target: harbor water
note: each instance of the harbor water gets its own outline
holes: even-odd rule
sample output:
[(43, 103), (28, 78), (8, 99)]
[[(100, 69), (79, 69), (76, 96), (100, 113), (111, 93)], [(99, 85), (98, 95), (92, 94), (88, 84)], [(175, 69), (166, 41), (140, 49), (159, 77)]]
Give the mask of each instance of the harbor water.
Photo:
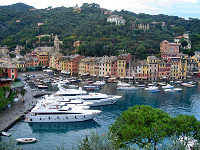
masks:
[[(150, 93), (143, 89), (139, 89), (131, 91), (118, 91), (115, 83), (107, 83), (102, 89), (98, 91), (106, 94), (115, 95), (122, 95), (122, 98), (114, 104), (112, 105), (98, 107), (94, 107), (91, 109), (97, 109), (103, 111), (99, 115), (92, 120), (84, 122), (70, 123), (27, 123), (23, 121), (19, 122), (7, 132), (12, 133), (12, 137), (3, 137), (3, 140), (5, 140), (28, 137), (36, 137), (38, 140), (38, 142), (30, 144), (26, 144), (20, 145), (21, 148), (27, 150), (50, 150), (60, 148), (63, 146), (67, 149), (72, 149), (72, 147), (76, 147), (84, 137), (94, 131), (102, 134), (108, 131), (109, 126), (114, 123), (116, 119), (122, 112), (126, 110), (130, 107), (137, 105), (148, 105), (154, 108), (158, 108), (167, 112), (172, 116), (176, 116), (180, 114), (189, 115), (194, 115), (200, 121), (200, 85), (196, 83), (196, 86), (192, 88), (182, 87), (183, 91), (178, 92), (174, 93), (167, 93), (163, 91), (160, 86), (160, 93)], [(175, 87), (179, 87), (181, 86), (176, 84)]]

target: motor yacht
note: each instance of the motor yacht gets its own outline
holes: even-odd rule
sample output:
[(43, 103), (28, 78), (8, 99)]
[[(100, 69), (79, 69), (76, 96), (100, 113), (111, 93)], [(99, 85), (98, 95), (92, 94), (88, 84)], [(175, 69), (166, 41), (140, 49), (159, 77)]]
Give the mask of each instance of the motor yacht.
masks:
[[(64, 98), (59, 96), (56, 96), (53, 94), (49, 96), (47, 95), (45, 95), (45, 97), (39, 101), (39, 104), (44, 105), (48, 105), (63, 106), (78, 107), (82, 107), (85, 109), (88, 109), (91, 104), (92, 106), (93, 102), (85, 102), (84, 100), (80, 99), (70, 100), (68, 98)], [(83, 107), (84, 105), (86, 107)]]
[(126, 87), (122, 87), (124, 86), (116, 88), (119, 90), (135, 90), (139, 88), (134, 86)]
[(175, 87), (169, 84), (166, 85), (161, 87), (164, 89), (173, 89)]
[(54, 108), (42, 106), (40, 105), (36, 105), (31, 111), (31, 112), (26, 115), (25, 122), (75, 122), (84, 121), (92, 119), (100, 113), (102, 112), (99, 110), (87, 110), (76, 108), (76, 109), (66, 106), (58, 107)]
[(117, 85), (119, 87), (128, 87), (132, 85), (129, 83), (127, 83), (119, 81)]
[(182, 91), (182, 88), (169, 88), (171, 89), (166, 89), (163, 91), (168, 92), (178, 92)]
[(150, 86), (147, 88), (145, 88), (145, 92), (146, 91), (158, 90), (158, 87), (154, 86)]
[(105, 85), (105, 81), (97, 81), (92, 84), (94, 85), (101, 86)]
[(70, 100), (81, 99), (85, 101), (83, 102), (92, 102), (94, 103), (88, 106), (97, 106), (113, 104), (123, 96), (114, 95), (110, 95), (99, 93), (88, 93), (84, 90), (80, 89), (82, 88), (76, 89), (64, 89), (63, 87), (59, 86), (58, 85), (59, 89), (55, 94), (55, 96), (60, 96), (64, 98), (68, 98)]

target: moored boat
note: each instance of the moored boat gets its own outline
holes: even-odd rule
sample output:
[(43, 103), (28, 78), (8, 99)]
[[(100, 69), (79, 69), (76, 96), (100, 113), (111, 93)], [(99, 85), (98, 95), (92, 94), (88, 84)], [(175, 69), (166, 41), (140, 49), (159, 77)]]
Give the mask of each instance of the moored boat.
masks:
[(134, 86), (126, 87), (122, 87), (124, 86), (116, 88), (119, 90), (134, 90), (138, 89), (138, 88)]
[(15, 140), (19, 143), (32, 143), (38, 141), (37, 138), (19, 138)]
[(87, 91), (80, 89), (82, 88), (76, 89), (65, 89), (59, 86), (59, 92), (58, 90), (55, 94), (55, 96), (60, 96), (64, 98), (69, 98), (67, 99), (73, 100), (79, 98), (85, 101), (86, 102), (93, 102), (93, 104), (89, 106), (95, 106), (108, 105), (113, 104), (123, 96), (113, 95), (109, 95), (101, 93), (87, 93)]
[(1, 135), (6, 136), (11, 136), (11, 133), (5, 132), (1, 132)]
[(182, 88), (169, 88), (171, 89), (166, 89), (163, 91), (168, 92), (178, 92), (182, 91)]
[(147, 92), (152, 93), (159, 93), (161, 91), (156, 89), (154, 90), (150, 90)]
[(145, 92), (146, 91), (158, 90), (158, 87), (154, 86), (150, 86), (147, 88), (145, 88)]
[(100, 86), (105, 85), (105, 81), (97, 81), (92, 84), (95, 85)]
[(119, 87), (130, 87), (132, 85), (129, 83), (127, 83), (119, 81), (117, 85)]
[(102, 111), (99, 110), (85, 110), (81, 108), (73, 108), (65, 106), (63, 107), (51, 108), (43, 106), (37, 105), (31, 110), (31, 112), (26, 115), (25, 122), (77, 122), (84, 121), (92, 119)]
[(166, 85), (161, 87), (164, 89), (173, 89), (175, 87), (169, 84)]

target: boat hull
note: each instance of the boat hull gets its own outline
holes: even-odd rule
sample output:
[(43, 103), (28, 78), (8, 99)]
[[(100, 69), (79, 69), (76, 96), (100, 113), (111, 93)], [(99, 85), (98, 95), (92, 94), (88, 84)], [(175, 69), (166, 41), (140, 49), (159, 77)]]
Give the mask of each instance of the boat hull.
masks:
[(82, 115), (44, 115), (40, 116), (42, 115), (32, 116), (28, 116), (25, 118), (25, 122), (79, 122), (93, 119), (96, 115), (97, 114), (91, 114), (89, 115), (86, 114)]
[(37, 138), (19, 138), (15, 140), (19, 143), (32, 143), (37, 141)]

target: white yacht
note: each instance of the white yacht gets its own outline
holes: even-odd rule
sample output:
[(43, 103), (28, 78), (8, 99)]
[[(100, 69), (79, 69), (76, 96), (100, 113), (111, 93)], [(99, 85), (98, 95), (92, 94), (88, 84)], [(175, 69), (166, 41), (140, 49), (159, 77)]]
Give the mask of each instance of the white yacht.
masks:
[(69, 100), (68, 98), (64, 98), (59, 96), (56, 96), (53, 94), (49, 96), (47, 95), (42, 99), (39, 101), (39, 104), (43, 105), (47, 105), (62, 106), (78, 107), (82, 107), (81, 106), (85, 109), (88, 109), (91, 104), (92, 106), (93, 102), (85, 102), (85, 101), (81, 99)]
[(26, 115), (25, 122), (75, 122), (84, 121), (92, 119), (102, 111), (98, 110), (91, 110), (77, 109), (79, 108), (75, 109), (66, 106), (62, 107), (52, 108), (44, 107), (40, 105), (36, 105), (29, 114)]
[(123, 86), (125, 87), (121, 86), (123, 87), (119, 87), (116, 89), (121, 90), (135, 90), (139, 88), (134, 86), (127, 87)]
[(164, 89), (173, 89), (175, 87), (169, 84), (166, 85), (161, 87)]
[(58, 90), (55, 94), (55, 96), (60, 96), (64, 98), (68, 98), (70, 100), (81, 99), (85, 101), (83, 102), (92, 102), (94, 103), (88, 106), (97, 106), (113, 104), (123, 96), (114, 95), (110, 95), (99, 93), (88, 93), (84, 90), (80, 89), (82, 88), (76, 89), (65, 89), (60, 86), (59, 87), (59, 92)]
[(130, 87), (132, 85), (129, 83), (127, 83), (119, 81), (117, 85), (119, 87)]
[(154, 86), (150, 86), (147, 88), (145, 88), (145, 92), (146, 91), (158, 90), (158, 87)]
[(105, 81), (97, 81), (92, 84), (94, 85), (101, 86), (105, 85)]
[(163, 91), (168, 92), (178, 92), (182, 91), (182, 88), (168, 88), (170, 89), (166, 89)]

